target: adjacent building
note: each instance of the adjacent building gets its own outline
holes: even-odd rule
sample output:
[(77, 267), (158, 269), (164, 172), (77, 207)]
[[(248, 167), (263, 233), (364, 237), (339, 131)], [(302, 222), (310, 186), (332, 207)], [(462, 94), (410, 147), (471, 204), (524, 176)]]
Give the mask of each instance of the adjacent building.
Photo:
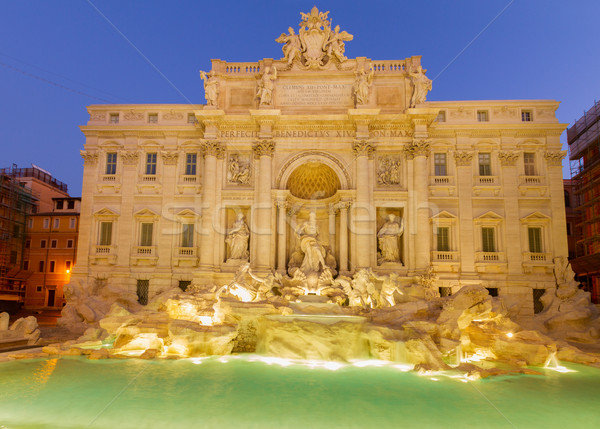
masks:
[[(304, 16), (300, 32), (281, 36), (284, 58), (241, 63), (213, 60), (211, 73), (203, 73), (207, 105), (89, 105), (90, 121), (80, 129), (86, 135), (79, 247), (72, 281), (89, 288), (99, 278), (137, 293), (141, 303), (164, 290), (175, 286), (226, 284), (246, 261), (257, 274), (276, 270), (286, 275), (300, 247), (298, 227), (315, 218), (319, 237), (335, 260), (336, 274), (349, 275), (364, 267), (381, 274), (397, 273), (408, 284), (432, 267), (442, 294), (451, 294), (467, 284), (482, 284), (526, 315), (543, 310), (540, 296), (556, 286), (553, 271), (555, 257), (568, 257), (562, 167), (561, 134), (567, 125), (558, 123), (555, 113), (559, 103), (553, 100), (424, 101), (431, 84), (418, 56), (396, 60), (349, 59), (344, 56), (344, 43), (353, 36), (331, 31), (327, 15), (314, 10)], [(246, 225), (248, 232), (247, 245), (231, 242)]]
[(578, 222), (575, 227), (580, 233), (577, 243), (576, 258), (572, 260), (573, 269), (582, 279), (592, 294), (592, 300), (596, 303), (600, 302), (600, 102), (598, 102), (567, 130), (569, 150), (569, 155), (572, 165), (572, 185), (575, 190), (575, 195), (578, 200)]
[(62, 308), (65, 302), (63, 292), (63, 286), (69, 283), (71, 271), (76, 262), (76, 254), (79, 225), (80, 198), (64, 197), (52, 198), (53, 210), (46, 212), (39, 212), (29, 217), (27, 226), (26, 255), (24, 266), (32, 274), (28, 277), (26, 285), (25, 306), (29, 308)]

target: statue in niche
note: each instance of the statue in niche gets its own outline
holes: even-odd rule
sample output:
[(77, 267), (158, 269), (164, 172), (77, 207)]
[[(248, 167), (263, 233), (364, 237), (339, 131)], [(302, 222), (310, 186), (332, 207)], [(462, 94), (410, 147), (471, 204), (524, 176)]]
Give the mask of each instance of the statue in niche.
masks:
[(244, 214), (239, 213), (236, 220), (228, 233), (225, 241), (229, 248), (229, 256), (227, 261), (234, 260), (243, 260), (247, 261), (249, 257), (248, 244), (250, 233), (249, 229), (246, 223)]
[(356, 71), (355, 74), (355, 82), (353, 90), (355, 98), (356, 105), (361, 105), (368, 104), (369, 98), (369, 90), (372, 83), (374, 72), (372, 65), (368, 74), (366, 74), (364, 70)]
[(207, 106), (217, 106), (218, 90), (218, 80), (215, 74), (214, 70), (208, 73), (201, 71), (200, 72), (201, 79), (204, 81), (205, 97), (207, 102)]
[(284, 55), (283, 61), (287, 61), (287, 65), (290, 66), (296, 58), (300, 59), (302, 52), (302, 46), (301, 41), (299, 35), (295, 34), (293, 27), (288, 27), (289, 34), (282, 33), (280, 37), (276, 39), (276, 42), (281, 43), (286, 43), (282, 48)]
[(268, 106), (272, 105), (273, 100), (272, 98), (274, 87), (274, 82), (277, 78), (277, 68), (273, 67), (272, 73), (270, 67), (266, 67), (266, 68), (258, 84), (257, 97), (259, 100), (259, 105), (261, 106), (265, 105)]
[(384, 157), (379, 160), (379, 166), (377, 174), (377, 181), (379, 185), (397, 185), (401, 183), (401, 160), (397, 158), (393, 157)]
[(340, 26), (336, 25), (333, 33), (329, 27), (328, 39), (325, 43), (324, 48), (326, 51), (329, 58), (337, 58), (340, 63), (346, 61), (347, 57), (344, 55), (345, 49), (344, 41), (351, 41), (354, 37), (345, 31), (340, 32)]
[(249, 162), (244, 161), (236, 154), (232, 154), (229, 159), (227, 175), (227, 179), (229, 183), (239, 184), (246, 185), (250, 183), (250, 166)]
[(327, 247), (322, 244), (319, 238), (319, 231), (315, 212), (311, 212), (308, 220), (298, 227), (296, 231), (296, 235), (299, 242), (299, 247), (292, 255), (289, 262), (288, 273), (296, 280), (302, 283), (304, 288), (307, 293), (315, 293), (329, 285), (333, 282), (333, 277), (336, 273), (335, 267), (336, 263), (335, 259)]
[(396, 219), (395, 214), (389, 214), (386, 223), (382, 226), (377, 235), (378, 237), (378, 243), (380, 251), (378, 254), (378, 264), (380, 265), (386, 262), (401, 263), (400, 258), (400, 251), (399, 240), (403, 233), (404, 229), (403, 222), (401, 218)]
[(409, 107), (413, 108), (418, 104), (425, 102), (426, 98), (427, 92), (432, 89), (432, 81), (425, 76), (426, 69), (424, 69), (419, 65), (415, 71), (408, 72), (414, 88), (411, 98)]

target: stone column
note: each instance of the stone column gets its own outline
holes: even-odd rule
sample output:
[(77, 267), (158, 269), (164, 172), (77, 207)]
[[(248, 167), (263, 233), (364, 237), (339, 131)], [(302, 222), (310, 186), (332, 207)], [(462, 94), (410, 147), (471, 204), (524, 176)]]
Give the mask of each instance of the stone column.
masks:
[(474, 261), (474, 254), (475, 250), (473, 217), (472, 194), (473, 179), (472, 170), (472, 164), (473, 152), (468, 152), (455, 152), (454, 157), (456, 165), (457, 191), (458, 196), (459, 226), (460, 243), (459, 254), (462, 274), (475, 274)]
[(547, 175), (548, 185), (551, 201), (551, 241), (553, 244), (552, 252), (554, 257), (568, 257), (568, 249), (566, 229), (566, 215), (564, 203), (564, 188), (562, 174), (562, 160), (566, 154), (566, 151), (547, 151), (544, 155), (547, 166)]
[[(117, 266), (124, 267), (128, 272), (130, 269), (130, 256), (134, 246), (139, 244), (135, 242), (136, 238), (136, 223), (133, 217), (133, 202), (138, 182), (138, 168), (139, 152), (134, 150), (130, 151), (119, 151), (119, 158), (122, 163), (121, 178), (121, 215), (119, 218), (116, 232), (113, 228), (113, 242), (117, 247)], [(135, 140), (134, 136), (128, 136), (126, 140)], [(134, 148), (137, 143), (137, 141), (129, 146)]]
[(353, 148), (356, 160), (356, 201), (354, 205), (353, 218), (353, 230), (356, 237), (356, 269), (367, 268), (371, 265), (371, 242), (372, 234), (375, 234), (374, 221), (374, 209), (370, 200), (369, 159), (372, 158), (375, 150), (374, 145), (367, 139), (360, 139), (353, 142)]
[[(174, 196), (176, 191), (178, 152), (174, 150), (161, 151), (162, 163), (163, 165), (161, 178), (163, 190), (162, 209), (162, 217), (160, 229), (154, 232), (157, 234), (158, 258), (157, 266), (163, 268), (165, 272), (171, 272), (173, 264), (173, 252), (166, 249), (172, 249), (180, 246), (177, 223), (173, 221), (167, 208), (174, 206)], [(175, 139), (170, 146), (176, 148), (176, 140)], [(170, 231), (170, 234), (166, 234), (161, 231)]]
[(276, 204), (278, 212), (278, 224), (277, 228), (278, 232), (277, 253), (277, 271), (283, 274), (286, 272), (287, 247), (287, 202), (284, 200), (278, 200)]
[(504, 198), (505, 220), (506, 229), (505, 233), (506, 241), (506, 254), (508, 270), (509, 275), (517, 275), (522, 273), (521, 227), (519, 217), (519, 188), (518, 177), (516, 165), (519, 157), (519, 153), (514, 151), (504, 151), (498, 153), (502, 171), (502, 186)]
[[(96, 244), (92, 236), (94, 218), (93, 213), (94, 209), (92, 196), (95, 191), (96, 184), (99, 179), (99, 170), (103, 166), (98, 166), (99, 152), (97, 151), (82, 150), (80, 153), (84, 161), (84, 169), (82, 187), (82, 195), (86, 197), (81, 200), (79, 231), (77, 246), (77, 263), (73, 266), (72, 273), (72, 277), (80, 273), (84, 273), (84, 268), (90, 267), (89, 258), (90, 254), (95, 254)], [(93, 139), (96, 144), (97, 137), (93, 137), (88, 137), (86, 144), (92, 143), (91, 140)]]
[(415, 138), (408, 148), (409, 156), (413, 156), (414, 176), (414, 199), (416, 211), (416, 236), (414, 241), (415, 245), (415, 269), (420, 270), (424, 270), (428, 268), (430, 263), (430, 235), (429, 212), (428, 202), (429, 182), (429, 170), (427, 161), (429, 154), (429, 141), (423, 138)]
[(338, 206), (340, 213), (340, 228), (339, 235), (340, 239), (339, 250), (339, 273), (348, 273), (348, 209), (351, 203), (348, 201), (341, 201)]
[(335, 256), (336, 250), (335, 252), (336, 244), (336, 216), (337, 208), (335, 204), (331, 204), (329, 207), (328, 218), (328, 225), (329, 245), (331, 253)]
[(202, 209), (202, 226), (200, 248), (200, 268), (203, 270), (214, 270), (214, 260), (215, 238), (216, 232), (214, 228), (214, 220), (216, 204), (216, 196), (217, 158), (223, 158), (224, 154), (224, 149), (220, 141), (207, 140), (203, 144), (202, 150), (204, 158)]
[(255, 157), (258, 161), (258, 186), (257, 199), (253, 213), (254, 224), (256, 227), (253, 232), (256, 238), (257, 250), (256, 255), (251, 255), (251, 261), (253, 261), (253, 267), (262, 270), (268, 270), (269, 268), (272, 228), (271, 222), (272, 210), (271, 194), (272, 180), (272, 176), (271, 165), (275, 147), (274, 140), (259, 140), (253, 145), (253, 149)]

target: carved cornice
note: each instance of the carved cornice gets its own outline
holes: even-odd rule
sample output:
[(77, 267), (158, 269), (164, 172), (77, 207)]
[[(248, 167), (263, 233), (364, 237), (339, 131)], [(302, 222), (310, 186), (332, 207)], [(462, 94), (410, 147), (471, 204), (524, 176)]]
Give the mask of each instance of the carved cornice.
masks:
[(181, 120), (183, 119), (183, 115), (181, 112), (177, 112), (173, 110), (169, 111), (171, 112), (165, 113), (163, 115), (163, 119), (168, 120)]
[(120, 151), (119, 154), (121, 158), (124, 165), (136, 165), (139, 157), (139, 152), (135, 151)]
[(275, 147), (275, 142), (272, 140), (259, 140), (254, 143), (252, 147), (254, 154), (255, 158), (259, 158), (263, 156), (267, 156), (272, 157), (274, 153)]
[(412, 159), (418, 156), (423, 156), (428, 157), (430, 150), (430, 140), (423, 138), (415, 138), (411, 143), (406, 146), (405, 151), (407, 158)]
[(202, 144), (202, 154), (204, 157), (209, 156), (213, 156), (219, 159), (224, 159), (225, 150), (223, 145), (220, 141), (214, 140), (205, 140)]
[(373, 142), (367, 139), (359, 139), (354, 141), (352, 147), (355, 157), (367, 156), (371, 159), (375, 151), (375, 146)]
[(498, 157), (502, 166), (515, 166), (518, 160), (519, 156), (519, 152), (503, 151), (505, 152), (500, 152), (498, 153)]
[(90, 121), (102, 121), (106, 120), (106, 112), (94, 112), (90, 113)]
[(474, 156), (473, 152), (469, 152), (464, 151), (460, 152), (455, 152), (454, 154), (455, 162), (457, 167), (467, 166), (471, 166), (472, 162), (473, 154)]
[(84, 150), (80, 150), (80, 154), (84, 160), (84, 165), (92, 166), (97, 164), (98, 159), (98, 154), (95, 150), (94, 152), (89, 152)]
[(549, 151), (545, 152), (544, 157), (546, 161), (549, 166), (555, 166), (562, 167), (562, 160), (566, 155), (566, 151)]
[(142, 120), (145, 118), (144, 117), (143, 113), (134, 111), (135, 110), (131, 110), (123, 115), (126, 120)]
[(168, 151), (170, 152), (162, 151), (161, 155), (163, 159), (163, 163), (166, 165), (176, 165), (179, 154), (178, 153), (173, 151)]

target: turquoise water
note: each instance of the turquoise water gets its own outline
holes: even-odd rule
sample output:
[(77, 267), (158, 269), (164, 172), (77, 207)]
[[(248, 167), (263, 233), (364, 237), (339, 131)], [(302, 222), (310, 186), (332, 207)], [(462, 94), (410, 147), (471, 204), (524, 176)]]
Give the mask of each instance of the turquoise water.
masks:
[(268, 364), (251, 356), (237, 359), (170, 360), (166, 361), (118, 360), (91, 361), (81, 358), (16, 361), (0, 364), (0, 428), (14, 429), (19, 428), (235, 428), (486, 428), (597, 428), (600, 423), (600, 370), (573, 364), (566, 365), (577, 372), (560, 373), (544, 369), (546, 376), (530, 375), (503, 376), (471, 382), (452, 373), (421, 376), (391, 366), (330, 366), (330, 369), (281, 361), (277, 364)]

